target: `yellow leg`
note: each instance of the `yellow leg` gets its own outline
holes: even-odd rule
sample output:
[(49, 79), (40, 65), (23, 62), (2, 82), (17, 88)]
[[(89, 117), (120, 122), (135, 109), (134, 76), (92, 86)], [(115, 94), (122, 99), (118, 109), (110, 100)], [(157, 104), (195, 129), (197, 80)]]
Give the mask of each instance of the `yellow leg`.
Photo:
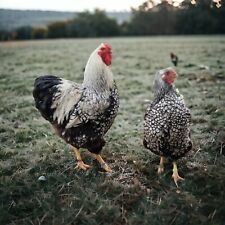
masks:
[(162, 174), (164, 171), (164, 161), (165, 159), (162, 155), (160, 158), (160, 163), (158, 169), (158, 174)]
[(173, 178), (176, 185), (178, 187), (177, 181), (179, 180), (183, 180), (185, 179), (179, 176), (176, 162), (174, 160), (173, 165), (173, 171), (172, 178)]
[(94, 154), (94, 155), (96, 159), (100, 164), (103, 169), (107, 172), (111, 173), (112, 171), (110, 168), (105, 162), (102, 158), (100, 154)]
[(90, 166), (86, 164), (84, 164), (84, 162), (82, 160), (79, 149), (78, 149), (74, 147), (73, 146), (73, 150), (76, 156), (77, 162), (78, 160), (77, 167), (78, 168), (84, 170), (88, 170), (86, 169), (90, 168)]

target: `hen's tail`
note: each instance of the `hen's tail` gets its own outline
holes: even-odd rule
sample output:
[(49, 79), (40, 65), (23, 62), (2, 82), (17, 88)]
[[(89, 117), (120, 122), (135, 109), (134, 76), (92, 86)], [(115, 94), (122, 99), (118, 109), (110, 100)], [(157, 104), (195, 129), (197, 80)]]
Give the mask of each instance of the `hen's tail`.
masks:
[(34, 83), (33, 98), (34, 96), (35, 104), (36, 108), (39, 110), (44, 118), (49, 121), (52, 122), (53, 109), (51, 109), (51, 107), (53, 99), (54, 94), (57, 92), (57, 85), (61, 83), (61, 79), (55, 76), (49, 75), (45, 75), (47, 76), (41, 76), (36, 79)]

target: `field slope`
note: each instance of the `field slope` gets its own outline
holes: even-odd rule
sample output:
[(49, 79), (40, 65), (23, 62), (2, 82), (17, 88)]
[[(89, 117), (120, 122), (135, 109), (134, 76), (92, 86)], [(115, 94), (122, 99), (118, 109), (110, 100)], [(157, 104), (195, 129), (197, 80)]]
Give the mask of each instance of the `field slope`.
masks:
[[(0, 224), (62, 224), (96, 225), (147, 224), (158, 225), (205, 224), (222, 225), (225, 221), (225, 105), (225, 36), (209, 37), (175, 37), (131, 38), (68, 40), (13, 42), (0, 43), (0, 176)], [(47, 74), (53, 74), (79, 82), (83, 80), (83, 69), (90, 52), (102, 41), (108, 41), (113, 47), (114, 60), (112, 68), (118, 85), (120, 96), (120, 110), (112, 129), (108, 132), (106, 137), (107, 143), (103, 151), (103, 156), (114, 171), (112, 176), (107, 176), (98, 168), (98, 164), (91, 159), (87, 152), (83, 151), (84, 160), (93, 166), (88, 172), (79, 171), (75, 168), (76, 162), (70, 147), (55, 135), (47, 122), (43, 119), (35, 108), (32, 96), (32, 88), (34, 80), (38, 75)], [(143, 128), (143, 116), (146, 108), (145, 99), (152, 99), (152, 85), (154, 74), (157, 70), (171, 65), (169, 54), (172, 50), (181, 58), (177, 69), (179, 76), (176, 85), (184, 96), (186, 102), (192, 113), (192, 137), (194, 144), (194, 149), (189, 155), (178, 162), (181, 174), (186, 179), (179, 185), (181, 190), (177, 191), (171, 177), (171, 165), (168, 161), (164, 175), (158, 177), (156, 173), (159, 158), (143, 148), (142, 144)], [(38, 181), (39, 176), (45, 176), (47, 180), (42, 182)]]
[[(31, 10), (19, 10), (1, 9), (0, 7), (0, 30), (5, 30), (9, 31), (14, 30), (20, 27), (26, 26), (37, 27), (47, 27), (48, 24), (58, 21), (66, 21), (71, 20), (75, 18), (79, 12), (68, 12), (53, 11)], [(107, 16), (114, 19), (120, 24), (125, 21), (128, 21), (130, 18), (130, 13), (121, 11), (122, 12), (106, 12)]]

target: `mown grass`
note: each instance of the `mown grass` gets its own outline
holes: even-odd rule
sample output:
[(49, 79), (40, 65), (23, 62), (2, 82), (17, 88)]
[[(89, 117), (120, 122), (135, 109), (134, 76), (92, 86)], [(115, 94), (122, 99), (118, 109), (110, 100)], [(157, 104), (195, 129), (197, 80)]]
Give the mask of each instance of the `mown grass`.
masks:
[[(113, 225), (128, 224), (151, 224), (155, 225), (182, 224), (206, 224), (221, 225), (225, 224), (225, 159), (225, 43), (224, 36), (210, 37), (172, 37), (63, 40), (47, 41), (9, 42), (0, 44), (0, 159), (0, 224), (109, 224)], [(55, 135), (47, 122), (43, 119), (35, 108), (32, 96), (32, 88), (34, 80), (38, 75), (47, 74), (52, 74), (76, 81), (81, 83), (83, 76), (83, 69), (90, 53), (99, 43), (108, 41), (113, 47), (114, 60), (112, 68), (118, 85), (120, 96), (120, 108), (118, 117), (106, 137), (107, 143), (102, 153), (114, 172), (111, 177), (103, 173), (87, 152), (83, 152), (84, 160), (93, 167), (87, 172), (75, 170), (76, 162), (70, 147)], [(155, 72), (159, 69), (171, 66), (169, 54), (172, 50), (181, 58), (177, 69), (179, 76), (176, 85), (184, 96), (187, 104), (191, 110), (193, 119), (192, 130), (192, 136), (194, 147), (192, 152), (178, 162), (181, 175), (185, 177), (178, 192), (171, 178), (171, 163), (167, 161), (165, 174), (159, 177), (156, 173), (159, 158), (142, 147), (143, 119), (146, 105), (144, 100), (152, 98), (152, 83)], [(38, 181), (39, 176), (45, 176), (47, 181)], [(204, 69), (202, 65), (209, 66), (210, 70)]]

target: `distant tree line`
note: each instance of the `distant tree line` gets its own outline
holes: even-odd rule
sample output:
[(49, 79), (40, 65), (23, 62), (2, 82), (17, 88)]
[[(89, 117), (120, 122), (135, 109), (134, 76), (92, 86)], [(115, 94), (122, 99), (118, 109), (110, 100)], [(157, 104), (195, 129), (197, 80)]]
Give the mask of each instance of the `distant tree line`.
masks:
[(162, 3), (155, 5), (153, 0), (148, 0), (136, 9), (132, 9), (132, 17), (130, 21), (118, 24), (116, 20), (108, 17), (107, 16), (104, 11), (96, 10), (94, 13), (86, 12), (79, 13), (74, 19), (64, 22), (60, 21), (49, 24), (46, 28), (21, 27), (13, 31), (0, 31), (0, 40), (19, 40), (34, 39), (57, 38), (95, 37), (129, 36), (148, 35), (160, 35), (183, 34), (225, 34), (225, 0), (221, 0), (221, 5), (211, 0), (197, 0), (195, 4), (191, 4), (190, 0), (183, 1), (179, 7), (175, 7), (166, 0), (162, 1)]
[(137, 10), (133, 9), (132, 19), (130, 23), (124, 24), (123, 25), (124, 32), (129, 35), (159, 35), (182, 34), (225, 34), (225, 0), (221, 0), (221, 5), (213, 1), (209, 0), (196, 0), (196, 4), (192, 4), (190, 0), (186, 0), (182, 2), (179, 8), (173, 6), (166, 1), (162, 1), (162, 3), (155, 5), (153, 0), (148, 0), (141, 5)]

